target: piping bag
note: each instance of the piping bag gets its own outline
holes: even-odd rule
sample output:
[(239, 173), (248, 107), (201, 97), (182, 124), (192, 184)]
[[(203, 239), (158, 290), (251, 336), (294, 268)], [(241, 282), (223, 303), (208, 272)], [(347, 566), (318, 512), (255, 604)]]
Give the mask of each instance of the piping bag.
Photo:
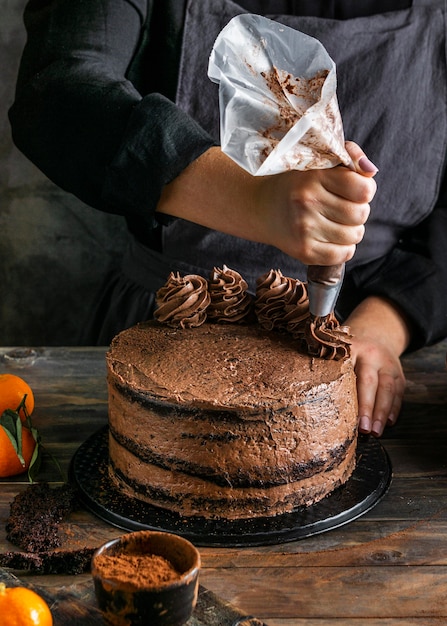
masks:
[[(336, 94), (336, 66), (322, 44), (315, 38), (259, 15), (243, 14), (233, 18), (216, 38), (209, 60), (208, 77), (219, 86), (220, 129), (222, 151), (254, 176), (277, 174), (288, 170), (304, 170), (329, 168), (342, 164), (354, 170), (352, 161), (344, 146), (344, 132)], [(328, 316), (333, 313), (344, 275), (344, 264), (332, 266), (309, 266), (307, 275), (310, 314), (315, 318)]]

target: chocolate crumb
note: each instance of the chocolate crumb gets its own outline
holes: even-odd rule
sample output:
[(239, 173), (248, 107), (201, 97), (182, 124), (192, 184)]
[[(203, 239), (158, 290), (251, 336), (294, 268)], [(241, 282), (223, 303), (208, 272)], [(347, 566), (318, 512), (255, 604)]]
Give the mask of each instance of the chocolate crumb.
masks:
[(58, 547), (62, 544), (58, 531), (59, 525), (68, 514), (74, 509), (76, 500), (75, 490), (69, 485), (65, 484), (51, 489), (47, 483), (33, 483), (15, 497), (10, 506), (10, 513), (6, 523), (6, 539), (26, 552), (44, 552)]

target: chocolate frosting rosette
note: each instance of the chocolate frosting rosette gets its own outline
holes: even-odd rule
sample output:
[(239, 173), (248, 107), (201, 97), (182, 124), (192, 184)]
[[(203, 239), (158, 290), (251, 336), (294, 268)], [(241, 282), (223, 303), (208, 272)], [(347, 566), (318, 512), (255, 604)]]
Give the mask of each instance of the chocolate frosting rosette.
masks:
[(225, 265), (221, 268), (214, 268), (208, 283), (208, 287), (210, 296), (210, 303), (207, 312), (207, 317), (209, 321), (220, 323), (241, 323), (247, 320), (251, 315), (253, 308), (253, 298), (248, 292), (248, 284), (237, 271), (230, 269)]
[(306, 325), (304, 341), (306, 343), (309, 354), (326, 359), (340, 360), (346, 358), (350, 355), (351, 336), (349, 327), (340, 325), (334, 314), (332, 313), (327, 316), (309, 319)]
[(205, 322), (207, 315), (207, 311), (210, 301), (210, 297), (208, 290), (207, 280), (199, 275), (187, 275), (183, 277), (178, 273), (171, 272), (165, 285), (156, 292), (156, 309), (154, 315), (155, 319), (170, 326), (180, 328), (191, 328), (199, 326)]
[(266, 330), (289, 330), (305, 322), (309, 314), (307, 292), (305, 285), (298, 280), (284, 276), (281, 271), (272, 269), (257, 280), (255, 310), (258, 321), (261, 327)]

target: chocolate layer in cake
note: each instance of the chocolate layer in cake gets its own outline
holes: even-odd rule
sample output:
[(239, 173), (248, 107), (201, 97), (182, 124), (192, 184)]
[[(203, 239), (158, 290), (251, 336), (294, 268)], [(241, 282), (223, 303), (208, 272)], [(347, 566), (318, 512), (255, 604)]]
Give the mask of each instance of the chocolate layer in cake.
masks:
[(354, 469), (357, 431), (357, 411), (355, 377), (350, 359), (328, 361), (301, 354), (296, 343), (288, 336), (262, 330), (258, 325), (225, 325), (208, 323), (193, 329), (175, 329), (152, 321), (124, 331), (114, 339), (107, 356), (109, 394), (110, 472), (119, 487), (134, 497), (181, 514), (229, 519), (275, 515), (317, 502), (347, 480)]

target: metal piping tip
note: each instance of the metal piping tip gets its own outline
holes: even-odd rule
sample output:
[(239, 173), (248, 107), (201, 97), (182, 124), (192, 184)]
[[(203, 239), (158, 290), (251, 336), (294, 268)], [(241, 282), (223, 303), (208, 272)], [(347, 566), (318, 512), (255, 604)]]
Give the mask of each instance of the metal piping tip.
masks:
[(344, 265), (332, 266), (328, 267), (322, 266), (309, 266), (308, 271), (308, 285), (309, 307), (311, 315), (318, 317), (323, 317), (328, 315), (334, 311), (336, 302), (340, 291), (343, 280), (345, 267)]

